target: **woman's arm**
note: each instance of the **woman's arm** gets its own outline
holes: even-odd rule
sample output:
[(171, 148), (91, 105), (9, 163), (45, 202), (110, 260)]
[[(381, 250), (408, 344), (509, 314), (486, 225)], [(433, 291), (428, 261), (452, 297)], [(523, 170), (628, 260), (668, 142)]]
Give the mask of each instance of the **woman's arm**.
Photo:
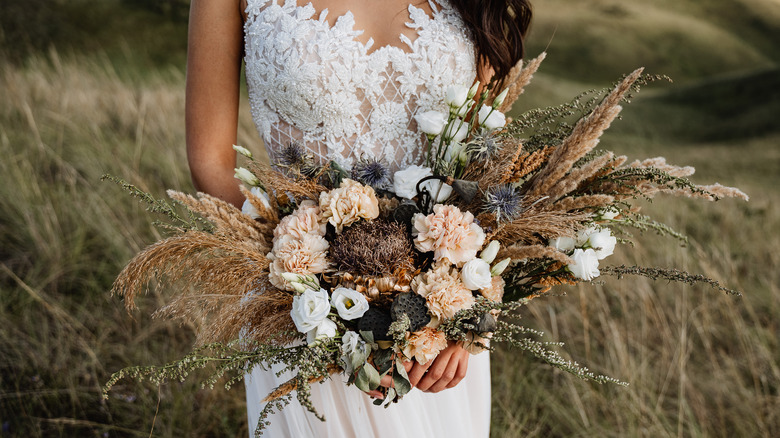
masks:
[(240, 207), (244, 199), (238, 188), (238, 181), (233, 178), (236, 156), (232, 146), (236, 141), (238, 118), (240, 72), (243, 43), (242, 18), (238, 0), (192, 0), (190, 14), (188, 41), (188, 53), (186, 83), (186, 139), (188, 159), (193, 181), (197, 190), (213, 195)]

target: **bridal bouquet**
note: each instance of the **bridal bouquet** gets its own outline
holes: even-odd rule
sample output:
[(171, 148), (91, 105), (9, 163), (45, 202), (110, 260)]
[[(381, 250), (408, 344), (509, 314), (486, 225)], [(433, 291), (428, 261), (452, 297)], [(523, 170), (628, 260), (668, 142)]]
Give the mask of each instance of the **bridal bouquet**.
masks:
[[(295, 377), (268, 395), (257, 431), (263, 427), (270, 412), (284, 407), (293, 396), (316, 415), (308, 396), (311, 384), (338, 372), (363, 392), (377, 389), (383, 376), (391, 376), (393, 384), (375, 404), (395, 402), (412, 389), (403, 362), (429, 363), (453, 340), (474, 354), (491, 349), (491, 342), (508, 342), (561, 369), (598, 382), (615, 381), (564, 359), (518, 322), (516, 310), (556, 286), (592, 280), (600, 275), (639, 275), (689, 282), (705, 282), (728, 291), (710, 279), (670, 269), (602, 265), (632, 228), (682, 236), (641, 214), (631, 202), (664, 193), (714, 200), (729, 196), (748, 198), (739, 190), (718, 185), (698, 186), (688, 180), (694, 169), (667, 164), (663, 158), (629, 162), (626, 157), (595, 149), (601, 135), (621, 111), (620, 103), (645, 80), (638, 69), (602, 98), (529, 112), (508, 123), (504, 114), (539, 66), (542, 56), (512, 74), (509, 87), (491, 99), (490, 89), (478, 95), (477, 86), (450, 88), (445, 98), (449, 112), (424, 112), (414, 117), (425, 137), (425, 163), (393, 172), (379, 159), (365, 157), (348, 170), (335, 163), (318, 163), (297, 144), (287, 146), (273, 166), (255, 161), (247, 149), (235, 147), (249, 162), (235, 171), (247, 200), (242, 211), (205, 193), (195, 196), (169, 191), (174, 203), (157, 200), (124, 182), (129, 191), (149, 201), (153, 211), (168, 214), (173, 235), (146, 248), (133, 259), (115, 281), (114, 291), (123, 296), (129, 309), (152, 278), (176, 292), (158, 314), (200, 324), (199, 347), (179, 361), (164, 366), (127, 368), (114, 375), (105, 390), (124, 377), (148, 378), (156, 382), (185, 378), (192, 370), (209, 367), (212, 372), (203, 384), (211, 386), (227, 375), (227, 387), (239, 381), (252, 366), (280, 364)], [(585, 114), (573, 125), (565, 119), (579, 109)]]

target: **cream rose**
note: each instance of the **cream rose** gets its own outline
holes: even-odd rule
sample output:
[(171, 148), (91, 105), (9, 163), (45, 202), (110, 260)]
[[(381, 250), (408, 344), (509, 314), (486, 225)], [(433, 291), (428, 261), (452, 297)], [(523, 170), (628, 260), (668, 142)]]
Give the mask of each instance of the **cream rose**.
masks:
[(448, 259), (455, 264), (460, 265), (474, 258), (484, 242), (485, 235), (483, 231), (477, 224), (473, 223), (474, 217), (470, 212), (463, 213), (456, 206), (439, 204), (434, 206), (433, 213), (427, 216), (418, 213), (414, 216), (413, 225), (414, 245), (422, 252), (434, 251), (434, 260)]
[(379, 215), (379, 208), (374, 189), (349, 179), (344, 179), (340, 188), (326, 192), (320, 193), (320, 206), (323, 220), (327, 220), (336, 228), (337, 232), (361, 219), (376, 219)]
[(406, 346), (403, 350), (403, 354), (410, 359), (414, 359), (421, 364), (425, 364), (436, 357), (440, 352), (446, 348), (448, 344), (445, 334), (435, 329), (428, 327), (422, 329), (408, 335), (408, 341)]

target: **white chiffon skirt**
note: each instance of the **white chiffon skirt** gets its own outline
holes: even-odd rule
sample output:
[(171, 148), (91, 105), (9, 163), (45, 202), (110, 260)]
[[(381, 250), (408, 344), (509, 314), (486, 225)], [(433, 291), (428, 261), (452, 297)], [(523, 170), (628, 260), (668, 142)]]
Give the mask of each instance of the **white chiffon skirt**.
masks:
[[(435, 394), (425, 393), (414, 389), (399, 402), (386, 407), (372, 405), (373, 399), (353, 386), (347, 386), (343, 375), (338, 374), (323, 382), (312, 385), (312, 401), (317, 411), (325, 416), (326, 421), (322, 422), (300, 405), (295, 399), (281, 411), (269, 417), (271, 424), (264, 430), (263, 437), (278, 438), (285, 437), (300, 438), (341, 437), (379, 438), (383, 437), (402, 438), (442, 437), (453, 438), (485, 438), (489, 436), (491, 407), (490, 368), (489, 352), (469, 357), (467, 376), (455, 387)], [(261, 401), (277, 386), (287, 380), (288, 376), (276, 377), (274, 369), (267, 371), (256, 366), (245, 378), (249, 430), (251, 438), (263, 406)]]

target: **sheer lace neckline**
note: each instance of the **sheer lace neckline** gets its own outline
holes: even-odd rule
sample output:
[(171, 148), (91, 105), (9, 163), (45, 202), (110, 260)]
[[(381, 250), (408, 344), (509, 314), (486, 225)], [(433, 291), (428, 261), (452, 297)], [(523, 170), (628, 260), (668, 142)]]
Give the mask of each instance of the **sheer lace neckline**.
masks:
[[(450, 7), (446, 0), (428, 0), (432, 15), (423, 9), (410, 3), (406, 9), (409, 21), (404, 22), (405, 29), (416, 29), (418, 34), (413, 41), (402, 31), (394, 36), (403, 45), (398, 45), (389, 43), (372, 49), (375, 43), (374, 37), (370, 36), (364, 43), (358, 37), (367, 33), (365, 29), (355, 29), (356, 23), (354, 14), (350, 9), (337, 16), (333, 24), (327, 20), (330, 13), (329, 7), (318, 11), (310, 1), (302, 0), (285, 0), (284, 8), (292, 7), (298, 19), (305, 21), (315, 21), (327, 26), (327, 31), (332, 32), (336, 29), (343, 29), (352, 35), (353, 41), (361, 46), (364, 54), (370, 56), (383, 51), (396, 51), (411, 54), (415, 53), (415, 43), (419, 37), (419, 31), (423, 25), (419, 21), (435, 20), (442, 15), (440, 9)], [(272, 0), (272, 4), (278, 4), (278, 0)], [(315, 20), (313, 16), (319, 16)]]
[(449, 6), (448, 0), (428, 0), (431, 11), (409, 4), (406, 27), (414, 32), (399, 31), (400, 45), (387, 44), (372, 50), (374, 39), (369, 37), (365, 43), (357, 38), (365, 32), (356, 28), (354, 13), (347, 11), (328, 22), (328, 10), (317, 11), (308, 0), (249, 0), (245, 30), (245, 51), (246, 73), (253, 118), (273, 161), (285, 145), (293, 142), (302, 145), (320, 161), (334, 160), (347, 169), (362, 158), (375, 157), (386, 161), (393, 170), (420, 162), (423, 136), (417, 129), (414, 115), (421, 111), (447, 110), (444, 100), (445, 90), (450, 85), (470, 85), (476, 75), (474, 48), (468, 31), (458, 13)]

